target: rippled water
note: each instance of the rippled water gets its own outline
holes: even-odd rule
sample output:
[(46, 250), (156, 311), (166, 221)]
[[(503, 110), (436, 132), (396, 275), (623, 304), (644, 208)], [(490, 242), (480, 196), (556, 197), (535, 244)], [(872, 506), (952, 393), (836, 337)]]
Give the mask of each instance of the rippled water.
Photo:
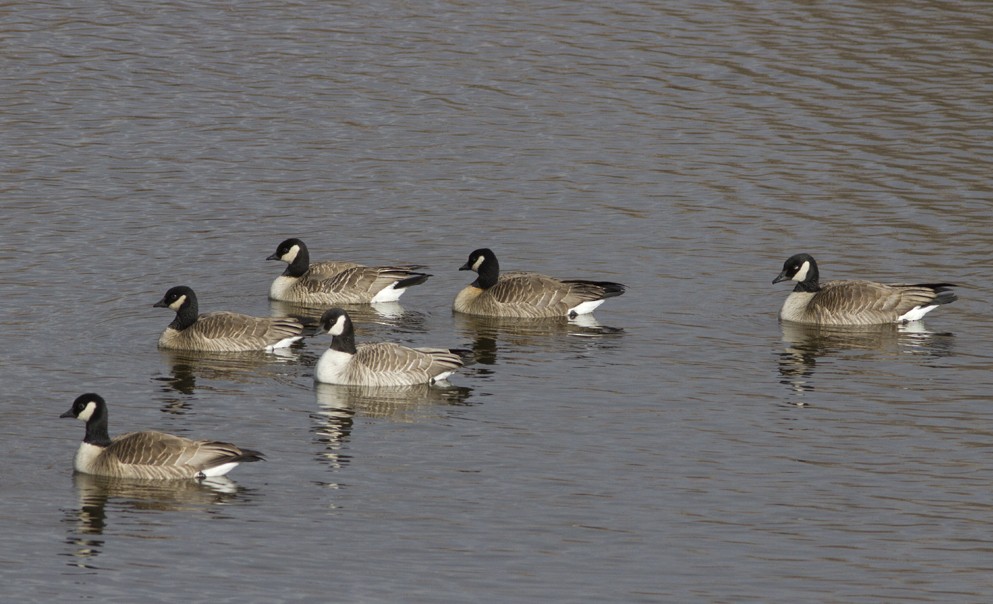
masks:
[[(8, 599), (446, 601), (984, 601), (993, 590), (990, 375), (991, 128), (993, 7), (984, 2), (390, 3), (297, 2), (8, 4), (2, 30), (3, 217), (0, 236), (2, 490), (0, 592)], [(452, 377), (452, 387), (378, 393), (312, 385), (313, 368), (328, 339), (315, 337), (290, 355), (180, 356), (154, 348), (170, 314), (151, 306), (173, 284), (194, 286), (204, 311), (226, 309), (261, 315), (299, 312), (265, 300), (269, 284), (283, 267), (263, 260), (288, 235), (307, 240), (314, 258), (426, 263), (434, 276), (392, 308), (357, 310), (358, 339), (471, 348), (478, 362)], [(72, 477), (71, 460), (83, 426), (57, 418), (79, 393), (93, 390), (109, 399), (112, 434), (142, 428), (230, 440), (266, 452), (268, 462), (240, 466), (226, 480), (168, 487)], [(800, 250), (817, 256), (823, 277), (959, 282), (960, 300), (913, 327), (847, 332), (789, 328), (775, 321), (788, 287), (770, 285), (786, 257)], [(503, 267), (624, 282), (629, 291), (597, 310), (597, 324), (517, 324), (452, 317), (450, 301), (468, 279), (455, 269), (480, 245), (495, 249)]]

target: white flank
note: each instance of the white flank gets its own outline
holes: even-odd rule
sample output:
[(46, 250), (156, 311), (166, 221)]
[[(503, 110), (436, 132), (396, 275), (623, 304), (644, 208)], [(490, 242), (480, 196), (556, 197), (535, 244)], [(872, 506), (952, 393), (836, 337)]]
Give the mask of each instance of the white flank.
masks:
[(371, 299), (371, 303), (390, 302), (396, 302), (406, 290), (406, 288), (396, 289), (395, 287), (399, 281), (397, 281), (381, 290)]
[(917, 306), (898, 318), (898, 321), (905, 322), (915, 321), (919, 320), (926, 314), (937, 307), (937, 305), (931, 305), (927, 306)]
[(594, 300), (580, 303), (580, 304), (568, 310), (567, 315), (573, 315), (571, 314), (580, 315), (590, 313), (599, 306), (604, 303), (605, 300)]

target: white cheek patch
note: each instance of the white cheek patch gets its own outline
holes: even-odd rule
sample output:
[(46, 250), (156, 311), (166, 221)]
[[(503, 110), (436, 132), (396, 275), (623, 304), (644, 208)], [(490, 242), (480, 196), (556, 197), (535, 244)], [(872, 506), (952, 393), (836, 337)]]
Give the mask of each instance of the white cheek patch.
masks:
[(295, 259), (299, 253), (300, 249), (298, 245), (293, 245), (280, 259), (288, 263), (292, 263)]
[(343, 334), (345, 327), (345, 316), (341, 315), (336, 321), (329, 330), (329, 334), (333, 336), (338, 336)]
[(87, 403), (84, 409), (76, 418), (84, 422), (89, 421), (96, 409), (96, 403), (91, 401)]
[(178, 312), (181, 307), (182, 307), (186, 300), (186, 295), (182, 295), (175, 301), (167, 306), (171, 309)]
[(799, 270), (792, 279), (792, 281), (801, 282), (801, 283), (806, 280), (809, 271), (810, 265), (809, 261), (804, 261)]
[(477, 272), (484, 261), (485, 257), (481, 255), (471, 266), (472, 270)]

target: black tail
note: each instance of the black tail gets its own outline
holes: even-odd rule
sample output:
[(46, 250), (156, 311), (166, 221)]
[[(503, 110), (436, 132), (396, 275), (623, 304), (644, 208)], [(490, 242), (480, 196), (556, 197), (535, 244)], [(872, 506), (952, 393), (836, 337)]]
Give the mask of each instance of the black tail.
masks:
[(465, 349), (460, 349), (454, 348), (449, 350), (449, 352), (458, 356), (462, 361), (464, 365), (469, 365), (475, 363), (475, 354), (473, 350)]
[(595, 288), (601, 291), (600, 299), (604, 299), (619, 296), (626, 292), (626, 286), (620, 283), (603, 281), (575, 280), (563, 280), (564, 283), (580, 284), (589, 287)]
[(412, 276), (401, 280), (395, 285), (395, 289), (402, 289), (423, 283), (432, 275), (421, 273), (416, 273)]
[(932, 302), (932, 303), (937, 305), (946, 304), (956, 301), (958, 298), (956, 294), (949, 289), (953, 287), (958, 287), (954, 284), (948, 283), (935, 283), (931, 284), (914, 284), (914, 287), (917, 287), (930, 289), (936, 294)]
[(262, 453), (255, 450), (247, 449), (241, 449), (241, 453), (242, 454), (230, 461), (245, 462), (266, 461)]

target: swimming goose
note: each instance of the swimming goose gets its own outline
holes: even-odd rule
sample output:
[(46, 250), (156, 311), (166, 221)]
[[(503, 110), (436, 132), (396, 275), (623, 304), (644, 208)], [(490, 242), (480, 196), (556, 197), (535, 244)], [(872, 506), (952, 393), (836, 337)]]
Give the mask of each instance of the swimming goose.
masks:
[(293, 318), (262, 318), (225, 311), (206, 313), (198, 316), (198, 304), (196, 295), (190, 287), (178, 286), (168, 290), (162, 299), (152, 306), (173, 309), (177, 315), (158, 339), (158, 347), (168, 349), (204, 352), (235, 352), (261, 350), (269, 351), (285, 347), (302, 338), (303, 325)]
[(160, 432), (148, 431), (128, 433), (111, 439), (108, 433), (108, 414), (105, 400), (96, 393), (87, 393), (76, 398), (70, 410), (62, 414), (60, 418), (76, 418), (86, 423), (86, 434), (74, 458), (74, 469), (81, 473), (119, 478), (140, 479), (184, 479), (222, 476), (241, 463), (263, 460), (262, 454), (257, 451), (240, 448), (230, 443), (202, 440), (195, 440)]
[(356, 347), (352, 322), (347, 312), (339, 308), (334, 308), (325, 312), (320, 319), (320, 328), (332, 335), (331, 347), (321, 355), (315, 370), (315, 381), (323, 383), (368, 386), (403, 386), (437, 382), (443, 380), (464, 364), (457, 351), (449, 349), (425, 348), (412, 348), (388, 342), (366, 344)]
[(273, 300), (315, 305), (391, 302), (398, 300), (407, 288), (425, 282), (431, 275), (417, 271), (422, 265), (366, 266), (351, 262), (330, 261), (310, 264), (308, 248), (300, 239), (291, 238), (280, 243), (275, 253), (267, 257), (267, 260), (280, 260), (289, 264), (283, 273), (272, 282), (269, 297)]
[(819, 282), (819, 274), (816, 262), (809, 254), (795, 254), (785, 262), (782, 272), (774, 279), (773, 284), (788, 280), (798, 283), (786, 300), (779, 314), (780, 319), (799, 323), (825, 325), (869, 325), (915, 321), (940, 305), (955, 301), (958, 297), (948, 289), (956, 285), (947, 283), (923, 284), (885, 284), (861, 280)]
[(574, 318), (579, 315), (590, 313), (608, 298), (624, 294), (625, 286), (614, 282), (580, 280), (561, 280), (541, 274), (528, 272), (506, 272), (501, 274), (496, 256), (491, 250), (486, 248), (473, 251), (466, 262), (459, 270), (472, 270), (478, 274), (478, 278), (458, 293), (454, 301), (453, 310), (462, 313), (495, 317), (536, 318), (561, 317)]

